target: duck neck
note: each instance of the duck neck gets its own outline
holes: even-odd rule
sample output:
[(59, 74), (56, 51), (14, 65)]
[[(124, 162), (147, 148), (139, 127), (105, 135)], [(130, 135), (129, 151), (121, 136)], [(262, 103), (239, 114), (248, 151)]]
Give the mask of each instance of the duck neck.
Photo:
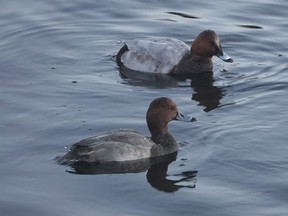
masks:
[(190, 59), (197, 63), (202, 65), (203, 64), (208, 64), (212, 63), (212, 58), (210, 57), (206, 57), (197, 55), (192, 53), (193, 54), (188, 54), (190, 55)]
[(158, 143), (158, 140), (161, 140), (161, 137), (163, 137), (167, 134), (169, 134), (168, 131), (168, 127), (167, 123), (163, 122), (164, 121), (155, 120), (155, 121), (148, 123), (148, 127), (151, 134), (151, 138), (155, 143), (159, 144), (161, 143)]
[(161, 137), (162, 137), (166, 135), (166, 134), (170, 134), (168, 132), (168, 128), (167, 126), (163, 127), (155, 127), (155, 125), (153, 126), (148, 126), (149, 129), (151, 134), (151, 138), (154, 142), (158, 143), (154, 140), (158, 140), (160, 136)]
[(168, 132), (164, 134), (155, 134), (151, 136), (151, 138), (153, 141), (155, 143), (159, 145), (165, 146), (168, 147), (175, 144), (176, 142), (172, 135)]

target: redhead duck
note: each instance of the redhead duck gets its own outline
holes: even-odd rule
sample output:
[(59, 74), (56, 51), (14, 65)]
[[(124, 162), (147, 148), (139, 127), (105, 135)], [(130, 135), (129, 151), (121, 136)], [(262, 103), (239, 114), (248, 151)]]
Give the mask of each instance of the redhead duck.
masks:
[(177, 39), (165, 37), (160, 37), (141, 39), (136, 39), (124, 44), (124, 45), (119, 51), (116, 56), (116, 61), (119, 66), (123, 66), (131, 70), (147, 72), (164, 73), (175, 75), (186, 75), (198, 73), (209, 72), (213, 69), (212, 57), (215, 55), (225, 62), (233, 62), (233, 59), (226, 54), (223, 50), (218, 36), (213, 30), (206, 30), (201, 32), (193, 42), (191, 48), (185, 43)]
[(149, 130), (151, 134), (151, 139), (134, 130), (128, 129), (123, 129), (113, 130), (99, 135), (84, 139), (72, 146), (69, 151), (63, 156), (57, 157), (56, 160), (61, 164), (72, 164), (78, 162), (98, 163), (121, 162), (151, 158), (168, 155), (177, 152), (177, 144), (174, 138), (168, 131), (168, 123), (173, 120), (192, 121), (195, 119), (185, 115), (178, 111), (177, 107), (174, 101), (169, 98), (161, 97), (153, 100), (150, 105), (147, 112), (146, 119)]

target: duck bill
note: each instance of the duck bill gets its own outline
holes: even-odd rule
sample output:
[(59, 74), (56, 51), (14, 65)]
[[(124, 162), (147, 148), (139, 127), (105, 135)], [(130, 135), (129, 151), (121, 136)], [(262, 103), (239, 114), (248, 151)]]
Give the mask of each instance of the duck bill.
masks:
[(182, 113), (178, 111), (177, 116), (176, 115), (175, 120), (179, 121), (190, 122), (196, 121), (196, 118), (192, 117), (189, 116)]
[(233, 61), (233, 59), (227, 54), (223, 51), (219, 52), (216, 56), (222, 60), (226, 62), (232, 63)]

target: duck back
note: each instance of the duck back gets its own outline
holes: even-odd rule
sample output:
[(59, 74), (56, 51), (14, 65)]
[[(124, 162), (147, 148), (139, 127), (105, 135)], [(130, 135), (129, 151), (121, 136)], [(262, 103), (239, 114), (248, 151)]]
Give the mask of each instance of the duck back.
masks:
[(190, 52), (190, 47), (185, 43), (179, 40), (173, 38), (163, 37), (154, 37), (150, 38), (142, 39), (137, 39), (129, 41), (124, 44), (128, 47), (128, 51), (121, 53), (120, 52), (116, 55), (121, 55), (121, 57), (117, 56), (117, 57), (125, 67), (134, 70), (146, 72), (165, 73), (169, 73), (176, 64), (182, 59), (184, 55)]
[(151, 157), (151, 147), (156, 144), (142, 134), (134, 130), (130, 129), (120, 129), (116, 130), (112, 130), (100, 135), (98, 135), (84, 139), (73, 145), (67, 154), (61, 157), (55, 159), (61, 164), (71, 164), (79, 161), (86, 162), (96, 162), (103, 163), (113, 161), (119, 161), (117, 162), (132, 160), (136, 160), (140, 158), (147, 158)]

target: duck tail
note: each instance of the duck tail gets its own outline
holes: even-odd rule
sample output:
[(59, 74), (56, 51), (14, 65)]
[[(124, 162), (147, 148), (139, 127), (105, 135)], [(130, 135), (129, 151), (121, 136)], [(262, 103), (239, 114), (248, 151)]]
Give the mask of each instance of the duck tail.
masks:
[(117, 66), (122, 66), (123, 64), (121, 60), (121, 56), (122, 56), (124, 52), (129, 51), (127, 44), (123, 41), (119, 41), (118, 43), (124, 43), (124, 44), (121, 49), (120, 49), (116, 55), (116, 63), (119, 65)]

